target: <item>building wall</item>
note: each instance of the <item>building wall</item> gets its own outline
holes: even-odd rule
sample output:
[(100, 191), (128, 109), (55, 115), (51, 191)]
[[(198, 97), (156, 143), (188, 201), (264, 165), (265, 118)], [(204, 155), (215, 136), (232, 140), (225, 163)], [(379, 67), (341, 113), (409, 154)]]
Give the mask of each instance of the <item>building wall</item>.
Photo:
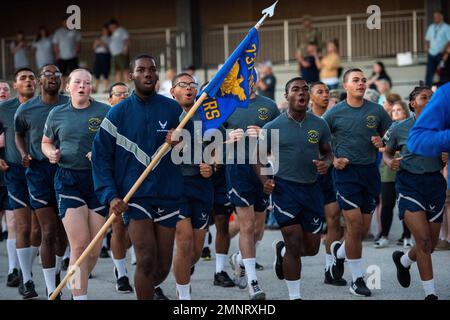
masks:
[(174, 27), (176, 24), (176, 7), (175, 0), (164, 0), (163, 2), (155, 0), (148, 0), (144, 1), (140, 0), (102, 0), (88, 1), (84, 0), (80, 1), (66, 0), (52, 1), (44, 0), (39, 1), (21, 0), (20, 5), (15, 1), (3, 1), (1, 10), (2, 14), (0, 21), (0, 37), (6, 37), (14, 35), (18, 30), (22, 30), (28, 35), (34, 35), (40, 25), (46, 25), (51, 31), (59, 28), (62, 18), (65, 14), (67, 7), (72, 4), (77, 4), (81, 10), (81, 24), (82, 32), (94, 32), (99, 30), (104, 23), (114, 17), (124, 26), (129, 29), (141, 29)]
[[(329, 0), (283, 0), (277, 6), (275, 19), (285, 19), (300, 18), (306, 14), (314, 16), (322, 16), (352, 14), (359, 13), (364, 14), (369, 5), (377, 5), (381, 7), (381, 12), (386, 11), (408, 10), (415, 9), (424, 9), (424, 0), (410, 0), (406, 1), (402, 0), (342, 0), (333, 2)], [(222, 1), (200, 0), (202, 22), (203, 26), (218, 24), (256, 21), (260, 18), (262, 9), (271, 5), (275, 0), (232, 0)]]

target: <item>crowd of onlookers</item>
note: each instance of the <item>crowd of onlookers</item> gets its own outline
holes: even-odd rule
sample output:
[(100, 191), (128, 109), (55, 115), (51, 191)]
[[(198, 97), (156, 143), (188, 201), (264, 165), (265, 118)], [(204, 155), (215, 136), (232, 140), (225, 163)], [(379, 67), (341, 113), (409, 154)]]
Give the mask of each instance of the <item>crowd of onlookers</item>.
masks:
[[(21, 30), (17, 34), (15, 40), (11, 42), (10, 48), (13, 55), (14, 70), (32, 65), (27, 53), (30, 48), (35, 59), (35, 66), (38, 69), (47, 64), (56, 63), (63, 74), (62, 89), (65, 85), (65, 79), (71, 72), (79, 67), (79, 58), (81, 50), (81, 40), (82, 36), (79, 30), (67, 28), (67, 16), (61, 20), (61, 26), (52, 35), (46, 26), (41, 26), (35, 38), (29, 46), (25, 40), (25, 34)], [(115, 73), (115, 82), (127, 82), (128, 76), (130, 37), (128, 31), (120, 25), (117, 20), (113, 19), (104, 24), (98, 36), (93, 43), (93, 49), (95, 56), (94, 64), (92, 70), (96, 80), (94, 86), (94, 93), (99, 89), (99, 82), (103, 79), (103, 87), (106, 93), (109, 87), (109, 80), (111, 68)]]

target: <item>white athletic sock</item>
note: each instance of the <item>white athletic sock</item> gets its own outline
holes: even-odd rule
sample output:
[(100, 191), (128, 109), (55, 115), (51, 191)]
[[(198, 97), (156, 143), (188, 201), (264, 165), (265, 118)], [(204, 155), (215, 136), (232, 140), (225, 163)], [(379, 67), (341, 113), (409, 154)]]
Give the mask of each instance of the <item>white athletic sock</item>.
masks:
[(242, 256), (240, 251), (239, 251), (236, 257), (236, 259), (238, 263), (241, 267), (244, 267)]
[(209, 247), (209, 240), (208, 242), (209, 235), (209, 231), (207, 231), (205, 235), (204, 240), (203, 248), (208, 247)]
[(224, 269), (226, 261), (227, 255), (225, 254), (220, 254), (216, 253), (216, 273), (220, 273), (220, 272), (224, 271)]
[(55, 255), (55, 273), (57, 274), (61, 272), (62, 263), (63, 259), (63, 256), (61, 256)]
[(337, 254), (336, 254), (338, 259), (342, 259), (346, 258), (345, 245), (345, 240), (341, 245), (337, 252)]
[(35, 260), (37, 256), (39, 250), (39, 246), (35, 246), (31, 245), (30, 248), (31, 248), (30, 263), (30, 271), (32, 271), (32, 267)]
[(118, 279), (122, 278), (124, 276), (128, 277), (128, 275), (126, 267), (126, 258), (122, 258), (124, 259), (112, 259), (118, 273)]
[(136, 264), (136, 256), (135, 251), (133, 246), (132, 245), (129, 249), (131, 257), (131, 262), (132, 264)]
[(87, 295), (81, 295), (79, 296), (73, 296), (73, 300), (88, 300)]
[(415, 261), (411, 260), (409, 257), (409, 250), (406, 254), (402, 255), (401, 259), (400, 260), (401, 264), (406, 268), (410, 267)]
[(363, 277), (361, 262), (361, 259), (347, 259), (348, 264), (352, 275), (353, 282), (355, 282), (357, 278)]
[(63, 259), (71, 258), (70, 257), (70, 248), (71, 247), (67, 246), (64, 254)]
[(299, 299), (301, 299), (300, 287), (300, 283), (301, 281), (299, 278), (298, 280), (288, 281), (290, 280), (285, 280), (286, 285), (287, 285), (289, 297), (290, 300)]
[(8, 273), (11, 273), (15, 268), (18, 269), (18, 264), (16, 248), (16, 239), (7, 239), (7, 251), (8, 255), (9, 269)]
[(333, 258), (331, 254), (326, 254), (325, 257), (325, 270), (328, 270), (332, 263), (333, 262)]
[(255, 258), (248, 258), (242, 260), (244, 264), (246, 272), (248, 284), (252, 284), (250, 283), (254, 280), (257, 281), (256, 270), (255, 268), (256, 260)]
[(32, 280), (31, 274), (30, 261), (31, 250), (33, 250), (29, 247), (25, 247), (27, 248), (20, 248), (16, 249), (19, 262), (21, 270), (22, 270), (23, 282), (24, 283), (29, 282), (27, 281)]
[(53, 293), (56, 288), (55, 279), (56, 272), (56, 268), (48, 268), (43, 270), (45, 282), (47, 289), (48, 294), (49, 294)]
[(286, 252), (286, 248), (284, 245), (281, 251), (281, 256), (284, 257)]
[(422, 281), (423, 289), (424, 287), (425, 295), (427, 296), (431, 294), (436, 295), (434, 281), (434, 279), (433, 279), (426, 281)]
[(189, 283), (185, 285), (181, 285), (177, 283), (176, 286), (179, 300), (191, 300), (190, 287), (190, 283)]

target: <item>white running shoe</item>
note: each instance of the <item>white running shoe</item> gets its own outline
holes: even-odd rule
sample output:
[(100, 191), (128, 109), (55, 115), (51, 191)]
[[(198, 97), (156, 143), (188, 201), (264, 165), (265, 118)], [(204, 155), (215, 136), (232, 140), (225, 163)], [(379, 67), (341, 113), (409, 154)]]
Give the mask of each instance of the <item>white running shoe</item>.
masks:
[(241, 289), (245, 289), (247, 286), (247, 279), (245, 271), (245, 268), (238, 263), (237, 258), (238, 252), (236, 252), (230, 257), (231, 263), (233, 267), (234, 273), (234, 283)]
[(257, 280), (253, 280), (249, 286), (249, 292), (250, 300), (264, 300), (266, 299), (265, 294), (260, 287)]
[(389, 240), (386, 238), (380, 238), (379, 240), (375, 242), (374, 247), (378, 249), (381, 248), (385, 248), (389, 246)]

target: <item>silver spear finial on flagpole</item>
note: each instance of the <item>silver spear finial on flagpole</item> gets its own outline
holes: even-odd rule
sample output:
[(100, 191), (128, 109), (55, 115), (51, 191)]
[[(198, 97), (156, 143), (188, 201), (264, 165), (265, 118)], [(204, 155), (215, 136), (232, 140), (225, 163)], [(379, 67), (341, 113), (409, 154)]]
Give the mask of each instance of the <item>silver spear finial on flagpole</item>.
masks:
[(262, 12), (263, 16), (258, 22), (256, 25), (257, 30), (264, 22), (267, 17), (272, 17), (274, 14), (276, 4), (277, 6), (278, 0), (273, 4), (273, 5), (269, 7), (264, 9)]

